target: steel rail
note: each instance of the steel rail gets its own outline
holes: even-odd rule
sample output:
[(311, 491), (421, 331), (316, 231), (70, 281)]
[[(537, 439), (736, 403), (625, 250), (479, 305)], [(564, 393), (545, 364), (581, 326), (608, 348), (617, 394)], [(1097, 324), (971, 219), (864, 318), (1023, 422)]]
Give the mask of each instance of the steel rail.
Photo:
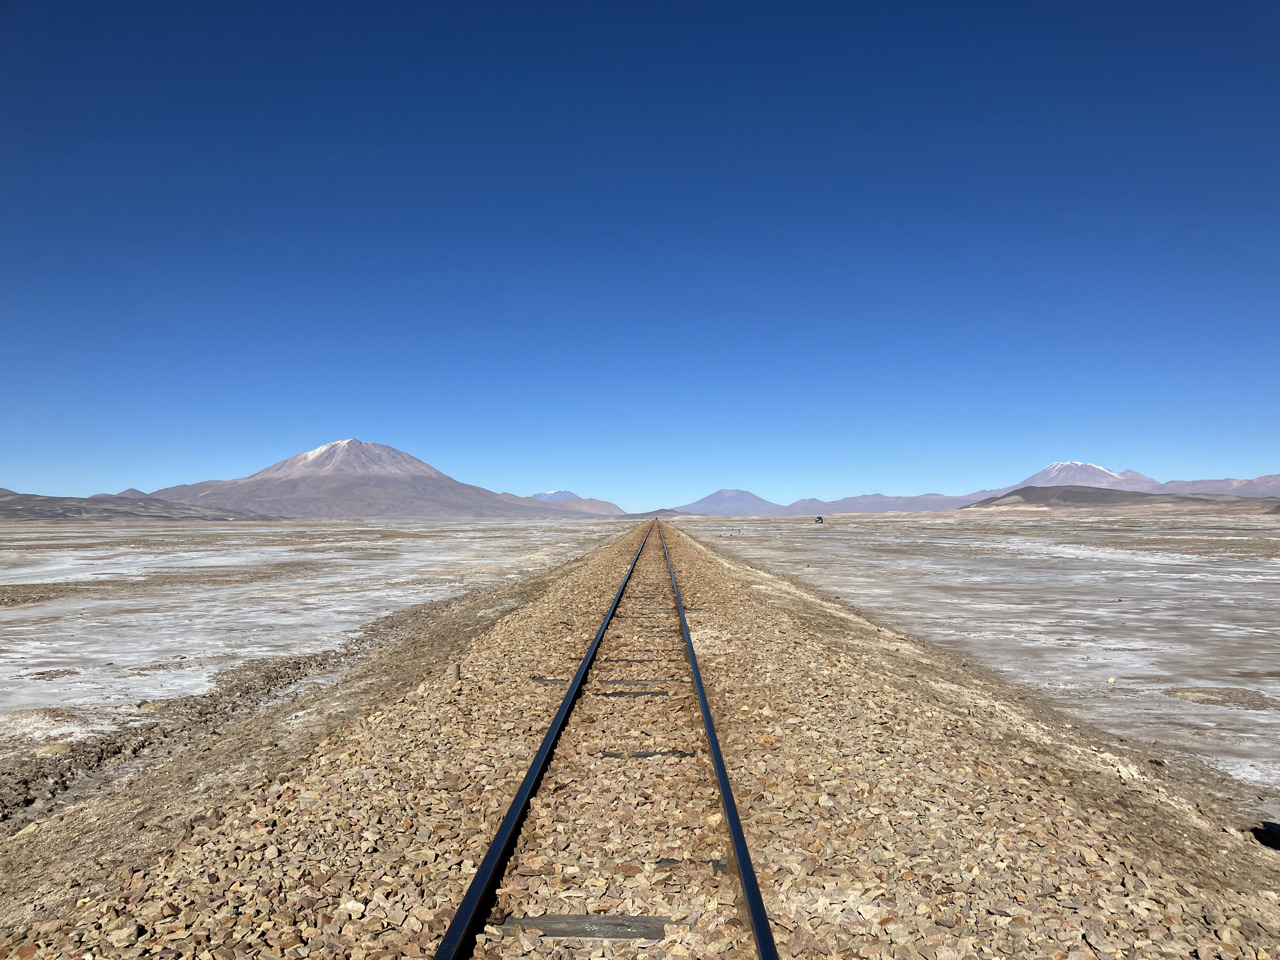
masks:
[(777, 950), (733, 796), (728, 774), (719, 745), (690, 633), (683, 603), (664, 536), (659, 525), (659, 533), (671, 580), (694, 683), (708, 740), (708, 745), (717, 779), (726, 820), (732, 843), (732, 854), (747, 907), (747, 921), (753, 934), (759, 960), (777, 960)]
[(633, 559), (603, 620), (576, 673), (535, 757), (436, 952), (435, 960), (462, 960), (471, 956), (475, 948), (475, 936), (481, 932), (496, 898), (496, 886), (501, 880), (528, 811), (529, 803), (543, 776), (604, 635), (616, 611), (647, 540), (656, 524), (656, 519), (651, 525)]

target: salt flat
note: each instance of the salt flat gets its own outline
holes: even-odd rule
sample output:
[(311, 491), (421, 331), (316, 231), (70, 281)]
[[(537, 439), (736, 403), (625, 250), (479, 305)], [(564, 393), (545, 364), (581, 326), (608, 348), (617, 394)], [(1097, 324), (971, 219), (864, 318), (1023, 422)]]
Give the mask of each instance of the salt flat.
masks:
[(302, 521), (267, 523), (25, 523), (0, 526), (0, 751), (54, 737), (66, 738), (113, 726), (135, 714), (139, 702), (206, 691), (218, 672), (254, 659), (309, 653), (340, 646), (372, 619), (399, 608), (514, 579), (580, 554), (624, 530), (617, 520), (354, 521)]
[(945, 646), (1044, 693), (1081, 718), (1115, 733), (1199, 756), (1264, 793), (1273, 812), (1280, 807), (1280, 516), (1097, 517), (992, 517), (965, 513), (830, 517), (820, 526), (809, 518), (679, 518), (680, 527), (730, 553), (809, 582), (896, 629)]

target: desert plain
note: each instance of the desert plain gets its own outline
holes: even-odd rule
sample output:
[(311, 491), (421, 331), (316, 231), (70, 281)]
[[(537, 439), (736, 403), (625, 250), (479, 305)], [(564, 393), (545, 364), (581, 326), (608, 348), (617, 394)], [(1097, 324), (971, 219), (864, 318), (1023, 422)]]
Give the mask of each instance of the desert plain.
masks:
[(686, 518), (680, 526), (731, 554), (799, 579), (884, 624), (957, 653), (1111, 734), (1178, 755), (1197, 757), (1241, 782), (1240, 794), (1274, 820), (1280, 820), (1280, 523), (1278, 515), (1181, 514), (1123, 511), (1064, 514), (1001, 514), (964, 510), (927, 514), (834, 516), (817, 525), (812, 518)]
[[(1132, 956), (1273, 957), (1280, 932), (1280, 857), (1259, 825), (1276, 809), (1274, 626), (1280, 517), (985, 517), (959, 514), (869, 517), (676, 520), (677, 562), (687, 572), (690, 620), (766, 894), (784, 956), (1071, 957)], [(636, 523), (582, 520), (469, 523), (14, 525), (1, 536), (0, 647), (6, 674), (4, 843), (0, 849), (0, 954), (7, 956), (429, 956), (555, 702), (532, 677), (585, 644), (614, 587)], [(481, 956), (750, 956), (742, 931), (710, 909), (677, 905), (666, 937), (655, 942), (574, 944), (539, 937), (534, 922), (494, 931)], [(581, 852), (610, 878), (548, 910), (635, 911), (653, 877), (625, 868), (625, 850), (610, 841)], [(735, 900), (712, 879), (711, 907)]]

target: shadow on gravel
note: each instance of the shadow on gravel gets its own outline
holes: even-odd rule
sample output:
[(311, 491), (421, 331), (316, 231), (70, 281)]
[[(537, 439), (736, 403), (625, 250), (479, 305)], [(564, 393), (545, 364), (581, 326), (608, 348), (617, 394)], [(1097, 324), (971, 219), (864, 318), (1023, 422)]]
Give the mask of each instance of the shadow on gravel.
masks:
[(1252, 828), (1251, 832), (1259, 843), (1271, 849), (1280, 850), (1280, 823), (1264, 821), (1261, 826)]

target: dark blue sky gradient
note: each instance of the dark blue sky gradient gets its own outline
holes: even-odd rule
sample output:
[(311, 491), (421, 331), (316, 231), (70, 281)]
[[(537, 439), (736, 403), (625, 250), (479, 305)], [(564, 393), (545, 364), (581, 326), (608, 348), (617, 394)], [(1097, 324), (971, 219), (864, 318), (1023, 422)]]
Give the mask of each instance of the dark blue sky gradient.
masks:
[(300, 450), (349, 436), (393, 444), (466, 481), (520, 493), (562, 486), (644, 510), (736, 485), (783, 503), (803, 496), (964, 491), (1014, 482), (1054, 459), (1085, 459), (1166, 479), (1280, 472), (1280, 7), (1273, 3), (585, 4), (72, 3), (0, 1), (0, 487), (70, 495), (243, 475)]

